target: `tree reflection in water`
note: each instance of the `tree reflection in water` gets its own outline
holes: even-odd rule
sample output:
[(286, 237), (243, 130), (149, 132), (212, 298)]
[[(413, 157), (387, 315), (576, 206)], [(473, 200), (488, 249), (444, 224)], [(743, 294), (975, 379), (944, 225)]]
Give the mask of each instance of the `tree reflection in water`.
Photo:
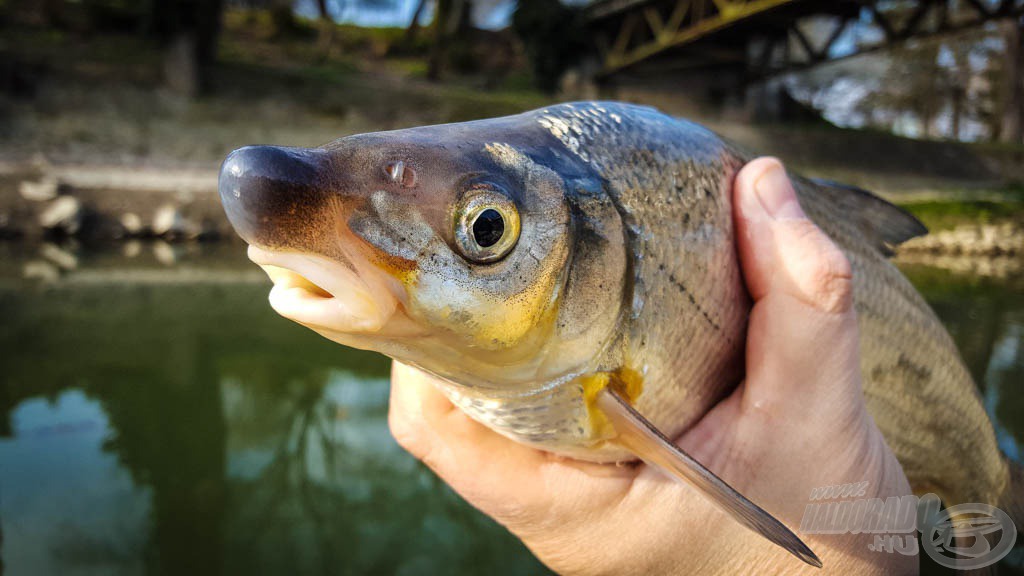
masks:
[[(392, 442), (386, 428), (387, 359), (343, 348), (275, 316), (265, 304), (266, 287), (255, 285), (130, 286), (59, 286), (48, 289), (0, 287), (0, 363), (4, 367), (0, 392), (0, 460), (28, 440), (15, 424), (26, 405), (44, 398), (53, 404), (70, 391), (82, 390), (87, 402), (98, 404), (107, 420), (102, 447), (148, 496), (148, 532), (143, 549), (131, 551), (144, 572), (153, 574), (292, 573), (537, 573), (543, 569), (507, 532), (470, 508)], [(4, 531), (4, 560), (39, 556), (7, 553), (11, 546), (49, 548), (67, 534), (55, 520), (47, 540), (18, 534), (20, 519), (0, 508)], [(0, 470), (0, 489), (6, 499), (12, 491), (35, 497), (31, 479), (19, 478), (19, 463)], [(86, 572), (96, 565), (77, 554), (48, 559), (64, 573)], [(102, 458), (86, 451), (54, 466), (71, 474), (88, 459)], [(118, 514), (97, 500), (86, 515)], [(97, 481), (81, 494), (88, 499), (109, 488)], [(90, 541), (118, 539), (118, 533), (90, 534)], [(32, 566), (5, 564), (9, 571), (36, 573)], [(82, 520), (95, 531), (103, 525)]]

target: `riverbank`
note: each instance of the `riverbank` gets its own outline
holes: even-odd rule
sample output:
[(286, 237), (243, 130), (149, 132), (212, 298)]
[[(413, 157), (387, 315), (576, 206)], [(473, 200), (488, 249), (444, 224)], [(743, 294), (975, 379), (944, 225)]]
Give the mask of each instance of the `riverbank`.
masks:
[[(87, 241), (158, 239), (170, 242), (214, 241), (234, 237), (219, 202), (216, 169), (185, 169), (129, 168), (117, 166), (54, 165), (38, 157), (35, 162), (26, 164), (0, 163), (0, 238), (33, 242), (71, 238)], [(1024, 191), (1009, 187), (968, 193), (935, 191), (931, 199), (921, 201), (918, 196), (888, 196), (892, 200), (919, 218), (930, 230), (929, 235), (911, 240), (900, 247), (900, 254), (978, 257), (1024, 257)]]

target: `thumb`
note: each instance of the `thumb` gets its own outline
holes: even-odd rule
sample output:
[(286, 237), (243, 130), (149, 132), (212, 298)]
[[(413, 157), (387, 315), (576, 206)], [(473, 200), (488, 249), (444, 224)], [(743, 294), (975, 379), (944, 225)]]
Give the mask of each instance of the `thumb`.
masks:
[(821, 311), (841, 313), (849, 309), (852, 303), (851, 268), (845, 256), (826, 234), (808, 219), (801, 206), (782, 164), (775, 158), (759, 158), (746, 165), (737, 175), (734, 188), (734, 200), (739, 254), (748, 289), (756, 303), (773, 291), (782, 291)]
[(734, 187), (734, 212), (737, 231), (737, 246), (744, 278), (754, 302), (748, 330), (746, 400), (756, 405), (784, 403), (792, 405), (795, 394), (804, 401), (822, 400), (830, 402), (860, 400), (861, 393), (857, 323), (853, 309), (851, 266), (844, 254), (805, 214), (781, 163), (773, 158), (760, 158), (749, 163), (737, 175)]

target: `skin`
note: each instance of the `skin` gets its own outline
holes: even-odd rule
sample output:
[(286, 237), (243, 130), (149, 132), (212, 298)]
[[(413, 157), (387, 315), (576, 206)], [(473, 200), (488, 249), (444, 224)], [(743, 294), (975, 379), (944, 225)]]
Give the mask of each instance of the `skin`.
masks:
[[(746, 344), (747, 379), (676, 442), (753, 501), (769, 504), (768, 510), (790, 526), (798, 526), (812, 488), (868, 480), (867, 498), (911, 494), (907, 479), (865, 406), (861, 379), (858, 325), (853, 305), (850, 263), (836, 245), (804, 215), (780, 162), (764, 158), (752, 161), (738, 173), (733, 188), (737, 244), (746, 287), (754, 301)], [(646, 465), (610, 466), (565, 459), (515, 443), (467, 417), (439, 392), (433, 376), (395, 362), (389, 418), (392, 434), (405, 449), (424, 462), (469, 502), (508, 528), (554, 571), (569, 574), (641, 574), (738, 573), (756, 567), (760, 574), (909, 574), (917, 572), (917, 558), (868, 551), (869, 535), (803, 535), (825, 564), (819, 572), (728, 519), (687, 486), (670, 479)]]

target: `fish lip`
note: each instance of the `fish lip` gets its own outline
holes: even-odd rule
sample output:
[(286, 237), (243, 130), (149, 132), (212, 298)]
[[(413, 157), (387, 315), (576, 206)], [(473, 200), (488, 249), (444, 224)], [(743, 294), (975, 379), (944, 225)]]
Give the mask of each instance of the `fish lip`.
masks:
[(398, 307), (398, 301), (389, 290), (373, 289), (351, 262), (341, 262), (317, 255), (299, 252), (270, 250), (251, 244), (248, 249), (248, 258), (267, 272), (274, 284), (269, 296), (271, 307), (282, 316), (314, 329), (323, 328), (336, 332), (353, 334), (382, 332)]

